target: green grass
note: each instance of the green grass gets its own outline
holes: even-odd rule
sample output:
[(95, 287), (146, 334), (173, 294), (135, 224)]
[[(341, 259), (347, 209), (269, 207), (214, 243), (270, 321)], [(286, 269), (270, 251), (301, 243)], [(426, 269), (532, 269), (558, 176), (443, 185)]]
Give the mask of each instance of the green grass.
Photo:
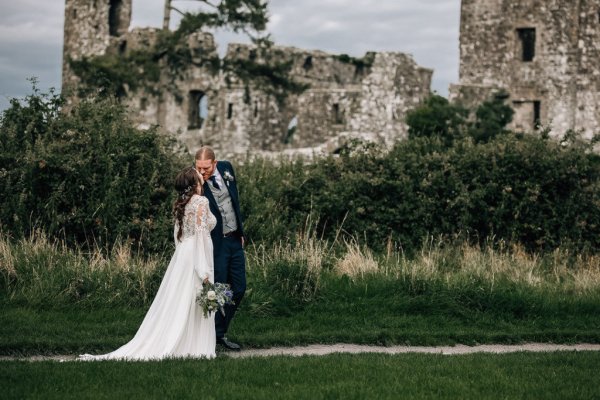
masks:
[[(584, 342), (600, 343), (600, 315), (597, 311), (600, 302), (594, 299), (543, 297), (533, 291), (488, 294), (477, 291), (450, 292), (434, 287), (424, 288), (418, 295), (400, 287), (397, 282), (373, 278), (359, 283), (336, 280), (322, 283), (328, 292), (308, 303), (294, 303), (284, 298), (274, 298), (268, 313), (262, 308), (255, 309), (257, 293), (250, 293), (248, 303), (244, 304), (234, 319), (229, 335), (247, 347), (262, 347), (319, 343), (409, 344), (416, 345), (541, 342), (567, 343)], [(88, 308), (75, 305), (69, 307), (44, 309), (23, 307), (4, 307), (0, 315), (0, 354), (69, 354), (103, 352), (114, 349), (128, 341), (135, 333), (145, 314), (146, 307)]]
[[(333, 252), (327, 242), (317, 240), (314, 236), (299, 237), (295, 243), (274, 244), (271, 248), (257, 247), (248, 249), (248, 291), (228, 335), (247, 347), (319, 343), (408, 344), (415, 345), (541, 342), (571, 343), (578, 342), (600, 343), (600, 256), (586, 258), (560, 251), (543, 256), (529, 254), (516, 247), (510, 249), (480, 248), (431, 243), (412, 259), (393, 252), (376, 256), (356, 242), (346, 243), (346, 250)], [(68, 354), (106, 352), (126, 343), (135, 333), (162, 278), (163, 261), (133, 255), (126, 246), (117, 246), (110, 256), (75, 252), (42, 238), (32, 238), (15, 243), (0, 239), (0, 266), (4, 280), (0, 280), (0, 354)]]
[(511, 398), (560, 399), (597, 399), (600, 395), (600, 388), (597, 384), (597, 368), (600, 363), (600, 352), (558, 352), (554, 353), (519, 353), (503, 355), (476, 355), (450, 356), (414, 354), (402, 355), (344, 355), (234, 359), (220, 357), (213, 361), (191, 360), (170, 360), (140, 363), (128, 362), (38, 362), (8, 361), (0, 362), (0, 383), (4, 399), (42, 398), (47, 399), (82, 398), (107, 399), (119, 398), (236, 399), (363, 399), (367, 398), (390, 399), (490, 399)]

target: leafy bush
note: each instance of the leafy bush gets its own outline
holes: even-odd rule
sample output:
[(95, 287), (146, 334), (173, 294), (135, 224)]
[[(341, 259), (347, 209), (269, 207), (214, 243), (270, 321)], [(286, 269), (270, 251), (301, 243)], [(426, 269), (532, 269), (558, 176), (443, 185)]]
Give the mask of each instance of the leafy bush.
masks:
[(600, 248), (600, 156), (579, 145), (565, 145), (544, 137), (506, 134), (491, 139), (486, 143), (474, 143), (471, 138), (462, 138), (449, 147), (441, 137), (417, 138), (397, 143), (392, 152), (386, 153), (372, 146), (365, 146), (338, 158), (328, 157), (311, 163), (289, 162), (269, 170), (263, 161), (254, 161), (239, 169), (244, 211), (248, 214), (248, 236), (257, 241), (275, 242), (300, 230), (309, 216), (317, 219), (317, 226), (324, 238), (333, 239), (342, 231), (353, 236), (364, 236), (371, 248), (382, 250), (395, 242), (408, 251), (416, 247), (429, 235), (463, 236), (479, 242), (489, 237), (522, 243), (530, 250), (546, 250), (565, 245), (596, 251)]
[(39, 93), (34, 85), (34, 92), (22, 103), (13, 99), (10, 107), (0, 117), (0, 220), (3, 230), (17, 236), (27, 236), (33, 229), (41, 228), (51, 236), (65, 238), (70, 244), (93, 243), (100, 246), (110, 245), (118, 239), (129, 238), (151, 252), (162, 250), (172, 239), (167, 233), (172, 225), (170, 211), (172, 196), (172, 181), (182, 162), (174, 151), (174, 143), (154, 129), (139, 131), (126, 116), (126, 109), (111, 98), (83, 101), (67, 113), (60, 110), (64, 103), (59, 95)]
[(406, 120), (409, 130), (409, 139), (424, 137), (432, 138), (436, 137), (442, 140), (449, 146), (457, 139), (469, 136), (479, 143), (484, 143), (501, 134), (508, 133), (506, 126), (511, 122), (514, 111), (504, 101), (509, 97), (506, 92), (500, 91), (477, 107), (473, 112), (459, 105), (450, 103), (447, 99), (437, 95), (432, 95), (426, 99), (416, 108), (408, 112)]
[(420, 246), (421, 241), (431, 235), (458, 236), (481, 242), (489, 237), (521, 243), (531, 250), (546, 250), (565, 245), (597, 252), (600, 242), (600, 157), (592, 151), (592, 142), (581, 141), (576, 132), (568, 132), (561, 142), (551, 140), (547, 132), (529, 135), (515, 134), (505, 129), (514, 112), (504, 102), (507, 95), (500, 93), (483, 103), (469, 116), (470, 111), (435, 95), (407, 115), (410, 139), (398, 142), (389, 153), (373, 145), (357, 143), (347, 149), (338, 157), (326, 157), (307, 164), (299, 161), (275, 163), (258, 160), (249, 163), (241, 171), (243, 206), (248, 218), (248, 232), (254, 240), (272, 242), (302, 230), (306, 219), (314, 219), (325, 238), (333, 239), (343, 232), (353, 237), (364, 235), (370, 247), (380, 250), (396, 244), (409, 251)]
[(447, 144), (451, 144), (454, 139), (463, 136), (469, 111), (461, 106), (452, 104), (445, 98), (438, 95), (431, 95), (419, 106), (407, 114), (406, 122), (409, 127), (408, 133), (410, 138), (429, 137), (436, 137), (443, 138)]
[[(448, 138), (438, 134), (412, 136), (409, 140), (398, 142), (391, 151), (383, 151), (374, 145), (356, 143), (337, 156), (319, 158), (312, 161), (249, 159), (236, 163), (247, 236), (256, 244), (299, 243), (305, 233), (316, 229), (318, 236), (335, 246), (343, 244), (340, 235), (358, 238), (369, 247), (378, 251), (399, 247), (408, 252), (419, 248), (423, 239), (432, 236), (462, 237), (481, 242), (490, 237), (524, 244), (528, 250), (550, 250), (560, 246), (597, 252), (600, 247), (600, 157), (572, 131), (561, 142), (553, 141), (545, 131), (542, 135), (518, 135), (505, 131), (504, 124), (510, 116), (500, 100), (483, 103), (470, 127), (481, 131), (476, 140), (459, 124), (446, 132), (463, 132)], [(171, 245), (172, 220), (170, 214), (173, 177), (189, 156), (181, 157), (174, 150), (174, 143), (153, 129), (142, 132), (133, 127), (122, 106), (109, 99), (82, 102), (69, 113), (61, 112), (62, 100), (54, 94), (43, 95), (35, 91), (23, 104), (13, 101), (0, 120), (0, 222), (4, 232), (21, 237), (40, 227), (51, 237), (58, 237), (72, 244), (91, 243), (108, 249), (118, 238), (131, 240), (145, 253), (161, 252)]]

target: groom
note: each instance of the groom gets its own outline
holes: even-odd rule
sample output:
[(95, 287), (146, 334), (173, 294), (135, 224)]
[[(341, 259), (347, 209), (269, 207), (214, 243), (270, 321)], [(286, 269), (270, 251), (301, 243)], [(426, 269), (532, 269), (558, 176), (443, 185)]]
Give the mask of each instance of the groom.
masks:
[(236, 179), (232, 165), (227, 161), (217, 161), (213, 149), (207, 146), (203, 146), (195, 153), (195, 167), (204, 179), (204, 195), (209, 201), (210, 210), (217, 219), (217, 223), (211, 234), (214, 252), (214, 274), (215, 282), (228, 283), (232, 288), (235, 305), (225, 305), (225, 317), (219, 312), (215, 313), (215, 322), (217, 343), (230, 350), (239, 351), (241, 346), (228, 340), (225, 336), (231, 321), (244, 295), (246, 287), (244, 244), (244, 237)]

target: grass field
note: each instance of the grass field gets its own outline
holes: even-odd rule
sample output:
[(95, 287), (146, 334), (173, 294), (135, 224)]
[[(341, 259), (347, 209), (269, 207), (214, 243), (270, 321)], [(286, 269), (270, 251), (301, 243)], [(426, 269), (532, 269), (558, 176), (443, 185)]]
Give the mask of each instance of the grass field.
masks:
[[(286, 315), (258, 316), (243, 308), (235, 319), (228, 336), (246, 347), (267, 347), (275, 345), (292, 345), (316, 343), (408, 344), (417, 345), (539, 342), (570, 343), (583, 342), (600, 343), (600, 316), (593, 304), (566, 304), (561, 312), (554, 311), (558, 306), (550, 307), (550, 311), (539, 310), (522, 314), (511, 312), (485, 311), (463, 308), (455, 302), (444, 302), (432, 294), (417, 297), (407, 296), (396, 296), (391, 304), (374, 296), (369, 297), (367, 288), (367, 295), (354, 302), (342, 298), (335, 301), (325, 300), (306, 306)], [(0, 315), (0, 354), (9, 355), (30, 354), (70, 354), (104, 352), (115, 349), (132, 338), (145, 314), (145, 308), (82, 309), (74, 307), (69, 309), (52, 309), (46, 310), (22, 308), (4, 309)]]
[[(373, 256), (368, 250), (350, 246), (344, 254), (327, 255), (323, 243), (309, 240), (297, 248), (288, 245), (262, 252), (259, 248), (248, 252), (249, 290), (228, 335), (246, 347), (319, 343), (409, 344), (413, 345), (542, 342), (568, 343), (585, 342), (600, 343), (600, 276), (597, 257), (585, 259), (559, 253), (543, 257), (521, 253), (518, 249), (504, 252), (491, 249), (433, 247), (410, 259), (395, 255)], [(559, 352), (553, 353), (480, 354), (461, 356), (410, 354), (393, 356), (373, 354), (235, 359), (220, 356), (215, 360), (169, 360), (148, 363), (110, 362), (95, 363), (0, 361), (0, 383), (3, 398), (71, 398), (344, 399), (382, 398), (495, 399), (502, 398), (595, 399), (600, 397), (596, 376), (600, 352)], [(74, 253), (44, 242), (5, 244), (0, 253), (4, 268), (4, 285), (0, 297), (0, 355), (14, 355), (103, 353), (117, 348), (133, 336), (146, 311), (162, 274), (159, 260), (144, 261), (123, 250), (106, 259)]]
[(144, 399), (148, 398), (205, 399), (363, 399), (367, 398), (388, 399), (502, 399), (506, 398), (565, 399), (597, 399), (600, 395), (600, 388), (597, 384), (597, 368), (600, 363), (600, 353), (586, 352), (558, 352), (543, 354), (518, 353), (503, 355), (477, 355), (454, 356), (430, 355), (344, 355), (234, 359), (223, 356), (211, 361), (195, 360), (171, 360), (141, 363), (125, 362), (26, 362), (22, 361), (0, 362), (0, 383), (3, 399), (43, 398), (48, 399), (82, 398), (107, 399), (119, 398)]
[[(269, 249), (261, 247), (248, 249), (248, 291), (228, 335), (246, 347), (261, 347), (318, 343), (401, 344), (414, 345), (543, 342), (567, 343), (584, 342), (600, 343), (600, 259), (596, 256), (585, 258), (563, 252), (542, 256), (527, 254), (518, 249), (475, 248), (467, 245), (453, 246), (431, 243), (412, 259), (393, 252), (378, 256), (353, 242), (340, 252), (330, 251), (326, 243), (307, 236), (294, 244), (280, 244)], [(15, 243), (0, 239), (0, 258), (4, 280), (0, 297), (0, 355), (67, 354), (106, 352), (126, 343), (135, 333), (162, 278), (161, 260), (136, 257), (125, 247), (118, 247), (108, 259), (99, 252), (91, 255), (73, 251), (39, 237)]]

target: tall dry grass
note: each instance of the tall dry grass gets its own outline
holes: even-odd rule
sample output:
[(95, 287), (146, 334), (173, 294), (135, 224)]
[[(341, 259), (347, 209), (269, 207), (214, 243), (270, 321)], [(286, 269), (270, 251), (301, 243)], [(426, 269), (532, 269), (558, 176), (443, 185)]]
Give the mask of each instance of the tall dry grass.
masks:
[(34, 232), (29, 237), (12, 242), (6, 235), (0, 235), (0, 274), (2, 278), (2, 294), (7, 300), (32, 305), (52, 305), (82, 302), (100, 303), (105, 305), (120, 304), (140, 305), (149, 303), (156, 292), (163, 271), (166, 266), (161, 258), (147, 257), (134, 253), (128, 243), (116, 243), (108, 254), (99, 249), (86, 251), (69, 248), (63, 242), (48, 239), (43, 232)]
[(315, 230), (308, 227), (301, 232), (297, 233), (294, 239), (286, 242), (282, 241), (275, 243), (268, 247), (264, 244), (250, 247), (247, 252), (248, 269), (251, 274), (255, 275), (261, 280), (265, 282), (268, 287), (285, 292), (290, 296), (302, 301), (311, 301), (318, 292), (323, 271), (327, 269), (326, 265), (331, 257), (332, 252), (326, 240), (319, 239), (315, 234)]
[[(467, 243), (452, 244), (443, 240), (428, 239), (419, 252), (411, 257), (390, 245), (386, 254), (376, 255), (356, 238), (331, 243), (318, 237), (312, 228), (297, 234), (293, 240), (265, 245), (250, 245), (247, 250), (249, 290), (255, 290), (254, 301), (268, 306), (271, 292), (276, 291), (287, 297), (304, 302), (311, 301), (318, 295), (324, 280), (337, 279), (336, 276), (346, 276), (355, 281), (365, 278), (383, 279), (401, 282), (405, 288), (432, 282), (449, 290), (462, 290), (466, 288), (482, 288), (489, 292), (512, 285), (541, 289), (545, 294), (560, 293), (573, 295), (600, 294), (600, 255), (578, 255), (562, 249), (544, 255), (527, 253), (521, 246), (498, 243), (475, 247)], [(110, 252), (74, 250), (57, 241), (51, 241), (42, 233), (38, 232), (25, 239), (12, 241), (5, 235), (0, 235), (0, 301), (37, 306), (52, 306), (78, 303), (107, 306), (116, 305), (148, 305), (154, 297), (169, 259), (157, 257), (145, 257), (132, 249), (128, 243), (116, 243)]]
[(600, 255), (581, 255), (559, 248), (548, 254), (542, 255), (528, 252), (519, 244), (489, 243), (483, 246), (472, 245), (465, 242), (458, 244), (449, 244), (443, 240), (436, 240), (429, 238), (415, 257), (408, 258), (401, 252), (389, 252), (381, 261), (385, 274), (406, 281), (443, 281), (448, 288), (467, 285), (474, 281), (484, 283), (489, 290), (494, 290), (494, 286), (500, 282), (570, 292), (577, 294), (600, 290)]

